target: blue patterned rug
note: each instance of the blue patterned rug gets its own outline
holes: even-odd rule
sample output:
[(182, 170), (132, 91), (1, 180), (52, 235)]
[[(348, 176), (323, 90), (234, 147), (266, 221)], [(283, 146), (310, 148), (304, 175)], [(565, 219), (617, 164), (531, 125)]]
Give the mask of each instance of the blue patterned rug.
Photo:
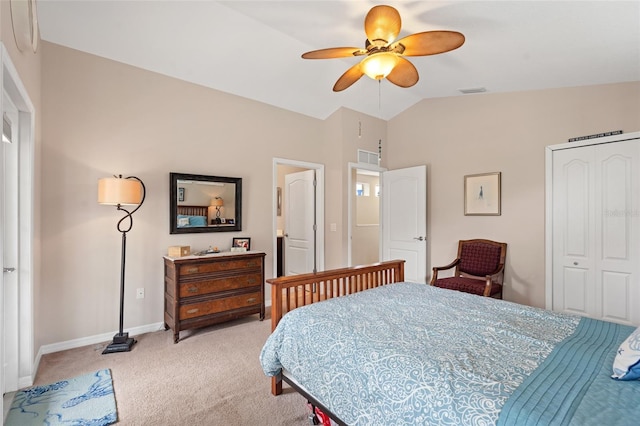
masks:
[(48, 385), (36, 386), (17, 392), (13, 401), (4, 426), (57, 425), (67, 425), (100, 426), (112, 424), (117, 420), (116, 406), (110, 370), (106, 369)]

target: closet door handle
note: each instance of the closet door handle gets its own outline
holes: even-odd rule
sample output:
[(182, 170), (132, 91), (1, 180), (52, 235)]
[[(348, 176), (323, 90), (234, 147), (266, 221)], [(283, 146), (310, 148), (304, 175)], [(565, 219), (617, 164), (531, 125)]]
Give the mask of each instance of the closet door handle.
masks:
[(10, 273), (15, 272), (15, 268), (13, 267), (3, 267), (3, 273)]

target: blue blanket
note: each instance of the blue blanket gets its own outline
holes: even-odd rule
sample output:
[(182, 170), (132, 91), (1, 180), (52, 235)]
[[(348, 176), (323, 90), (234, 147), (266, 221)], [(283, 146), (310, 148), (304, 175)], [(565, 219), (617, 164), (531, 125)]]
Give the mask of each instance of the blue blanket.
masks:
[(638, 425), (640, 421), (640, 381), (622, 382), (611, 379), (612, 366), (616, 351), (623, 340), (633, 332), (636, 328), (587, 318), (583, 318), (574, 333), (558, 345), (542, 364), (514, 393), (507, 401), (500, 414), (498, 425), (609, 425)]
[(260, 358), (265, 375), (277, 375), (282, 368), (341, 420), (350, 425), (462, 425), (495, 424), (502, 408), (510, 396), (542, 363), (558, 344), (574, 333), (580, 321), (579, 317), (413, 283), (397, 283), (296, 309), (285, 315), (264, 346)]

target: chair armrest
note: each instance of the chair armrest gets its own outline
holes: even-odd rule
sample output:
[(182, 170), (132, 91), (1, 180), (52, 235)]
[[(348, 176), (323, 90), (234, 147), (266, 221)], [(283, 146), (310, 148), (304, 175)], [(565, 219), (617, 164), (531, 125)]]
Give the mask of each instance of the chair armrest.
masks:
[[(486, 283), (485, 284), (484, 296), (489, 296), (492, 284), (493, 279), (492, 278), (499, 274), (503, 272), (504, 268), (504, 264), (500, 264), (496, 270), (490, 274), (489, 274), (485, 276)], [(502, 284), (502, 282), (499, 283)]]
[(437, 280), (438, 271), (450, 269), (454, 267), (459, 264), (460, 260), (460, 258), (458, 258), (449, 264), (445, 266), (434, 267), (432, 268), (433, 272), (431, 282), (430, 280), (430, 285), (434, 285), (436, 280)]
[(488, 274), (485, 276), (488, 281), (489, 284), (490, 286), (491, 278), (503, 272), (505, 264), (500, 264), (496, 270), (489, 274)]

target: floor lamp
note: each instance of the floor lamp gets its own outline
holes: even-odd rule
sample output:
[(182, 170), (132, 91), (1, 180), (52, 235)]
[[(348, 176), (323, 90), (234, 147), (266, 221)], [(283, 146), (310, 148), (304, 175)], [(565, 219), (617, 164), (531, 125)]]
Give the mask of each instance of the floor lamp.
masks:
[[(132, 215), (140, 208), (145, 199), (146, 191), (144, 184), (140, 179), (134, 176), (123, 178), (121, 174), (110, 178), (103, 178), (98, 180), (98, 203), (105, 205), (113, 205), (117, 206), (117, 210), (125, 212), (127, 214), (117, 222), (117, 230), (122, 234), (121, 265), (120, 305), (119, 324), (119, 331), (114, 337), (112, 342), (104, 349), (103, 354), (130, 351), (133, 345), (137, 342), (123, 331), (124, 300), (125, 280), (126, 238), (126, 233), (131, 230), (133, 223)], [(121, 206), (125, 205), (136, 205), (137, 207), (130, 212)]]

